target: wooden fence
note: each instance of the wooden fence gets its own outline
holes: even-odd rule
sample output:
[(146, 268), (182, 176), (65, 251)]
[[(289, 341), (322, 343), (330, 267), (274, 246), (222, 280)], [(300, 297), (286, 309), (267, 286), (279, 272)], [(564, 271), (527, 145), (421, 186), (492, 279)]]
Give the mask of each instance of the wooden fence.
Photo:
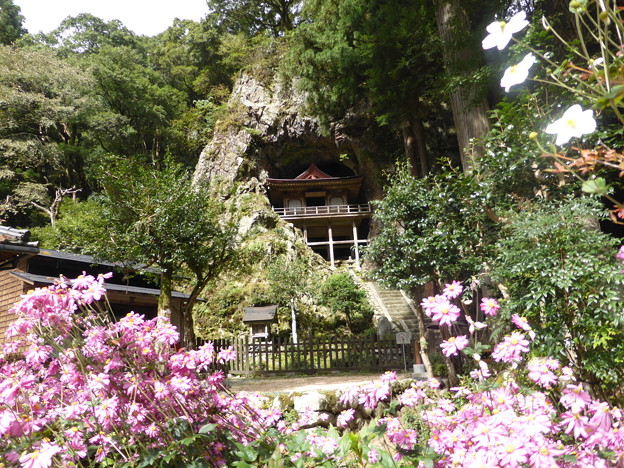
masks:
[(232, 374), (244, 374), (315, 373), (337, 371), (360, 370), (382, 371), (396, 369), (411, 368), (414, 361), (412, 343), (404, 346), (388, 341), (377, 341), (374, 337), (367, 339), (345, 337), (337, 338), (300, 340), (296, 345), (289, 340), (275, 338), (270, 342), (253, 341), (248, 337), (230, 340), (211, 340), (217, 352), (221, 349), (233, 346), (236, 353), (236, 359), (228, 364), (226, 371)]

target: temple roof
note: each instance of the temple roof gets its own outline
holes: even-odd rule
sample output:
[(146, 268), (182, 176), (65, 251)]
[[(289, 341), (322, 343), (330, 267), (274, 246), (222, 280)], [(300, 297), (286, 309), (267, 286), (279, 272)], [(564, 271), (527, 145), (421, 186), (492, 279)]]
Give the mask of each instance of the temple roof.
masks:
[(295, 179), (283, 179), (267, 178), (267, 183), (270, 189), (283, 191), (304, 190), (308, 190), (314, 188), (336, 188), (349, 189), (359, 191), (363, 178), (362, 176), (333, 177), (320, 170), (313, 162), (307, 170), (300, 174)]
[(322, 171), (313, 163), (312, 163), (307, 170), (302, 173), (295, 178), (299, 180), (318, 179), (331, 179), (335, 178)]

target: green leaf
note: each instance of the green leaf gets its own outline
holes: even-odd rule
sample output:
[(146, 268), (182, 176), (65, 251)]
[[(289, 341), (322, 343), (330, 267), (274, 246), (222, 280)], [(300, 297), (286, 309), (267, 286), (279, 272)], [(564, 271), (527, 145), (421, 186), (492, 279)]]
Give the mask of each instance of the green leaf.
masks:
[(217, 427), (216, 424), (206, 424), (199, 429), (199, 434), (207, 434)]
[(610, 186), (608, 186), (604, 178), (598, 176), (598, 178), (585, 181), (582, 185), (582, 189), (584, 192), (604, 196), (609, 192)]

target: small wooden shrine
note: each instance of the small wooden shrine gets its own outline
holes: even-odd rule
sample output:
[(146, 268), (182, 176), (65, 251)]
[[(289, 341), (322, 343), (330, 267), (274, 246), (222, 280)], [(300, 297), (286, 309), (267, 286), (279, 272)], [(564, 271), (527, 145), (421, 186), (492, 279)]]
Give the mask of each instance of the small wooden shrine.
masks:
[(249, 326), (251, 339), (268, 340), (270, 325), (276, 321), (277, 305), (269, 305), (271, 306), (253, 307), (248, 307), (244, 308), (243, 321), (244, 324)]
[(293, 179), (267, 179), (269, 194), (274, 211), (281, 217), (301, 229), (308, 245), (315, 251), (328, 260), (333, 268), (337, 260), (350, 261), (359, 269), (360, 263), (360, 246), (368, 242), (368, 220), (371, 215), (370, 203), (362, 203), (360, 198), (363, 176), (334, 177), (319, 169), (315, 164), (311, 164), (308, 169)]

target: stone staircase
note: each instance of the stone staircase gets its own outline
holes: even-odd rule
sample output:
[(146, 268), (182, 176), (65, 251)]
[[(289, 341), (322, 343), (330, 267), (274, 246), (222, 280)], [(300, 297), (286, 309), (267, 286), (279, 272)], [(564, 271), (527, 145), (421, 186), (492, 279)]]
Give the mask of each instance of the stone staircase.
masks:
[(390, 321), (395, 331), (400, 332), (406, 331), (412, 333), (413, 338), (418, 336), (418, 324), (416, 316), (409, 299), (402, 291), (387, 289), (374, 282), (363, 282), (362, 285), (367, 292), (370, 301), (378, 316), (384, 316)]

